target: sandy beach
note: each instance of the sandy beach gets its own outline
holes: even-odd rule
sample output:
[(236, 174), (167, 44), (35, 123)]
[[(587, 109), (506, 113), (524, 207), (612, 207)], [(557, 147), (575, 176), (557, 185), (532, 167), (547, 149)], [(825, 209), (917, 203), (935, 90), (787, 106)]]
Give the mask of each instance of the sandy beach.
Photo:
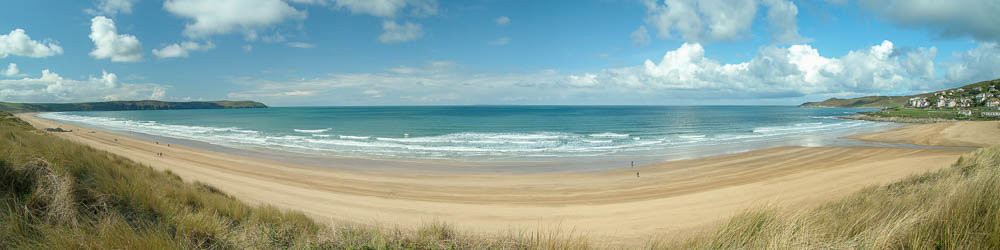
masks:
[[(390, 174), (311, 167), (210, 151), (177, 145), (171, 145), (99, 131), (37, 118), (30, 114), (18, 114), (20, 118), (39, 128), (58, 127), (75, 131), (55, 135), (140, 162), (156, 169), (172, 171), (189, 182), (204, 182), (245, 201), (275, 205), (283, 209), (297, 210), (323, 220), (411, 227), (432, 222), (448, 222), (460, 229), (487, 234), (511, 230), (560, 230), (588, 236), (596, 241), (642, 244), (642, 239), (651, 236), (665, 237), (702, 228), (738, 212), (761, 206), (805, 206), (840, 197), (868, 186), (887, 183), (908, 176), (949, 166), (969, 149), (932, 149), (857, 147), (781, 147), (749, 152), (640, 166), (641, 178), (636, 177), (636, 169), (627, 168), (596, 173), (478, 174)], [(860, 140), (951, 146), (979, 146), (1000, 142), (997, 122), (963, 122), (915, 125), (879, 133), (851, 136)]]
[(996, 144), (1000, 144), (1000, 122), (996, 121), (984, 121), (980, 122), (947, 122), (913, 125), (899, 128), (877, 133), (859, 134), (846, 137), (865, 141), (906, 143), (919, 145), (940, 146), (986, 146)]

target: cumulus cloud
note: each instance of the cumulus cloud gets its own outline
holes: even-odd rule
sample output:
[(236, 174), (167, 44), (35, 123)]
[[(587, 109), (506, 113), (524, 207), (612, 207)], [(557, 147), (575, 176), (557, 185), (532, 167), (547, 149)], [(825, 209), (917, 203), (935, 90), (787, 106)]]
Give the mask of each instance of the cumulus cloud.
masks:
[(18, 67), (15, 63), (9, 63), (8, 67), (2, 71), (0, 71), (0, 75), (2, 75), (6, 77), (12, 77), (21, 76), (20, 71)]
[(63, 49), (58, 45), (50, 41), (44, 43), (33, 40), (27, 35), (23, 29), (14, 29), (8, 34), (0, 34), (0, 58), (5, 58), (11, 55), (31, 57), (38, 58), (51, 56), (63, 53)]
[(385, 43), (399, 43), (414, 40), (420, 38), (423, 34), (423, 30), (422, 25), (408, 22), (401, 24), (387, 20), (383, 21), (382, 34), (378, 37), (378, 41)]
[(953, 56), (954, 60), (946, 65), (947, 71), (945, 75), (948, 80), (952, 82), (961, 82), (966, 83), (997, 78), (1000, 74), (1000, 67), (996, 67), (1000, 64), (1000, 46), (995, 42), (980, 42), (976, 48), (963, 52), (956, 52)]
[(189, 52), (194, 51), (204, 51), (215, 48), (215, 44), (211, 42), (207, 42), (203, 44), (195, 42), (187, 41), (179, 44), (171, 44), (164, 47), (160, 49), (153, 49), (152, 52), (157, 57), (162, 59), (169, 58), (181, 57), (186, 58), (189, 56)]
[(505, 16), (501, 16), (497, 18), (496, 17), (495, 22), (498, 26), (499, 25), (503, 26), (509, 24), (511, 20), (509, 17)]
[(1000, 25), (996, 25), (997, 21), (996, 17), (1000, 10), (1000, 2), (994, 1), (968, 0), (934, 1), (923, 0), (919, 1), (893, 0), (860, 0), (860, 4), (866, 8), (872, 10), (888, 20), (902, 26), (927, 29), (943, 37), (949, 37), (970, 36), (980, 41), (1000, 41)]
[(288, 20), (304, 20), (307, 16), (307, 12), (295, 9), (282, 0), (215, 0), (211, 1), (193, 0), (166, 0), (163, 8), (172, 14), (194, 21), (185, 25), (184, 35), (193, 39), (205, 38), (212, 35), (227, 34), (239, 31), (243, 33), (248, 40), (257, 40), (257, 29), (270, 27)]
[(383, 96), (380, 91), (371, 89), (373, 90), (366, 90), (362, 92), (364, 94), (369, 96), (373, 98), (380, 98)]
[(115, 73), (102, 72), (100, 77), (91, 76), (87, 79), (83, 80), (68, 79), (46, 69), (42, 71), (42, 76), (38, 78), (29, 78), (0, 80), (0, 100), (15, 102), (74, 102), (149, 99), (161, 99), (165, 98), (167, 86), (149, 83), (125, 83), (120, 81)]
[(801, 42), (803, 39), (799, 33), (796, 18), (799, 11), (793, 2), (786, 0), (764, 0), (763, 3), (767, 8), (767, 18), (771, 35), (774, 40), (779, 43), (788, 43)]
[[(394, 17), (399, 12), (407, 7), (411, 7), (411, 15), (416, 16), (430, 16), (438, 14), (438, 4), (437, 0), (330, 0), (335, 7), (349, 10), (351, 12), (357, 14), (366, 14), (381, 17)], [(312, 1), (317, 2), (325, 3), (325, 1)]]
[(307, 48), (305, 49), (311, 48), (315, 48), (317, 44), (313, 44), (301, 42), (290, 42), (285, 45), (296, 48)]
[(691, 42), (704, 42), (737, 40), (747, 37), (759, 7), (763, 5), (768, 8), (768, 19), (775, 41), (782, 43), (794, 42), (799, 40), (798, 28), (795, 19), (798, 10), (792, 2), (784, 0), (663, 0), (662, 4), (654, 0), (645, 0), (644, 3), (648, 10), (646, 20), (657, 32), (657, 36), (661, 38), (678, 38)]
[[(563, 73), (552, 70), (500, 73), (464, 72), (452, 62), (429, 62), (423, 67), (397, 66), (380, 73), (332, 74), (319, 78), (282, 81), (250, 80), (239, 83), (253, 87), (249, 90), (229, 93), (229, 98), (258, 99), (281, 105), (314, 105), (505, 104), (720, 104), (769, 102), (779, 104), (794, 104), (834, 97), (853, 97), (867, 95), (891, 95), (920, 93), (995, 78), (1000, 72), (994, 65), (1000, 64), (1000, 46), (994, 43), (981, 43), (974, 49), (953, 55), (936, 65), (937, 47), (906, 49), (887, 40), (873, 45), (851, 51), (838, 57), (821, 56), (818, 50), (807, 44), (785, 46), (771, 45), (760, 48), (752, 58), (743, 62), (727, 64), (711, 59), (699, 43), (686, 43), (654, 60), (647, 60), (637, 65), (590, 72)], [(280, 94), (304, 90), (314, 94), (309, 98), (295, 98)], [(382, 98), (361, 98), (357, 94), (369, 90), (378, 90)], [(938, 68), (948, 69), (943, 76), (934, 71)]]
[(488, 42), (489, 45), (497, 46), (501, 46), (505, 45), (509, 43), (511, 39), (508, 37), (502, 37), (495, 40)]
[(134, 62), (141, 61), (142, 55), (142, 50), (140, 42), (135, 36), (126, 34), (118, 34), (114, 20), (102, 16), (98, 16), (91, 19), (91, 32), (89, 37), (93, 42), (95, 46), (94, 50), (90, 52), (91, 56), (98, 59), (106, 59), (110, 58), (112, 62)]
[(762, 47), (753, 59), (741, 63), (723, 64), (706, 57), (704, 48), (698, 43), (686, 43), (675, 50), (667, 52), (659, 62), (648, 60), (641, 66), (604, 70), (595, 77), (590, 76), (597, 85), (643, 89), (650, 91), (695, 90), (701, 92), (731, 95), (775, 98), (786, 97), (799, 97), (809, 95), (846, 95), (862, 93), (874, 94), (908, 90), (923, 87), (914, 84), (913, 78), (925, 76), (923, 72), (907, 70), (903, 63), (907, 58), (914, 65), (932, 63), (933, 56), (910, 56), (903, 58), (893, 53), (895, 48), (893, 42), (885, 41), (867, 49), (852, 51), (838, 59), (820, 56), (817, 50), (808, 45), (794, 45), (786, 47)]
[(99, 0), (95, 9), (85, 9), (84, 12), (91, 15), (115, 15), (119, 13), (123, 13), (128, 14), (132, 13), (132, 5), (139, 0)]
[(651, 42), (651, 38), (645, 26), (640, 26), (639, 28), (631, 33), (631, 37), (634, 45), (639, 46), (646, 46)]

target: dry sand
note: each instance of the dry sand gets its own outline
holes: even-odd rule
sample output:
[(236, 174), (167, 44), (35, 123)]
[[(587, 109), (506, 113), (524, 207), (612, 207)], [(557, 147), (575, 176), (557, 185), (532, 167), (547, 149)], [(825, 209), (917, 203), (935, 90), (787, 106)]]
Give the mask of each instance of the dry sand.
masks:
[[(39, 128), (58, 127), (73, 129), (73, 133), (53, 133), (58, 136), (132, 159), (157, 169), (170, 170), (188, 181), (204, 182), (245, 201), (270, 204), (285, 209), (297, 210), (323, 220), (352, 222), (409, 228), (433, 222), (447, 222), (462, 230), (487, 234), (514, 230), (570, 232), (615, 244), (643, 244), (646, 237), (666, 237), (703, 228), (741, 211), (763, 206), (804, 206), (844, 196), (867, 186), (887, 183), (911, 175), (947, 167), (968, 149), (920, 149), (857, 147), (783, 147), (690, 160), (668, 162), (640, 167), (642, 178), (636, 178), (635, 169), (626, 168), (598, 173), (484, 174), (385, 174), (301, 166), (175, 145), (171, 147), (145, 140), (83, 128), (21, 114), (17, 115)], [(921, 135), (938, 133), (945, 137), (961, 133), (920, 125), (907, 128), (914, 139)], [(996, 134), (985, 125), (962, 125)], [(937, 138), (943, 140), (966, 141), (962, 138)]]
[(1000, 121), (967, 121), (965, 122), (947, 122), (913, 125), (882, 132), (847, 136), (846, 138), (856, 139), (865, 141), (888, 142), (895, 142), (921, 145), (942, 146), (984, 146), (1000, 144)]

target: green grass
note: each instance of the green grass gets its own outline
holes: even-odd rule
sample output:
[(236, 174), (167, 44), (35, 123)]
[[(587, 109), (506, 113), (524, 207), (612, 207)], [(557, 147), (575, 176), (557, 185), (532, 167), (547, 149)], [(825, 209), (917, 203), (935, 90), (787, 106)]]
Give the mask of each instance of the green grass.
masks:
[(349, 224), (325, 225), (297, 212), (284, 212), (269, 206), (252, 206), (231, 197), (208, 185), (197, 183), (186, 183), (179, 177), (169, 172), (160, 172), (118, 156), (67, 141), (37, 130), (8, 113), (0, 111), (0, 248), (73, 249), (149, 249), (198, 248), (221, 249), (328, 248), (359, 248), (372, 249), (407, 248), (584, 248), (585, 240), (559, 235), (536, 235), (518, 232), (508, 232), (485, 236), (457, 232), (452, 225), (432, 223), (413, 231)]
[[(206, 184), (185, 182), (175, 174), (157, 171), (129, 160), (44, 133), (5, 112), (0, 111), (0, 248), (73, 249), (166, 249), (189, 248), (227, 249), (398, 249), (471, 249), (494, 248), (517, 249), (569, 249), (598, 248), (592, 243), (601, 240), (554, 232), (503, 232), (485, 235), (462, 232), (445, 223), (432, 223), (413, 230), (342, 223), (330, 225), (318, 223), (301, 213), (281, 211), (273, 207), (248, 205)], [(1000, 145), (965, 155), (950, 168), (909, 178), (889, 185), (870, 187), (843, 199), (829, 202), (814, 208), (796, 210), (768, 208), (750, 210), (690, 238), (674, 240), (649, 240), (645, 248), (721, 249), (848, 248), (884, 249), (979, 249), (1000, 248)]]
[(761, 209), (748, 211), (729, 220), (725, 225), (691, 240), (677, 243), (673, 247), (689, 248), (752, 249), (820, 249), (824, 248), (883, 249), (997, 249), (1000, 245), (1000, 146), (992, 146), (961, 157), (952, 167), (935, 172), (910, 177), (888, 185), (867, 188), (840, 200), (829, 202), (813, 209), (797, 210)]
[[(979, 116), (979, 112), (988, 112), (997, 110), (981, 109), (972, 110), (973, 116), (960, 115), (958, 109), (946, 109), (944, 110), (930, 109), (896, 108), (891, 109), (887, 109), (874, 112), (864, 113), (864, 115), (875, 120), (884, 120), (897, 122), (942, 121), (968, 120), (981, 121), (999, 120), (997, 117), (983, 117)], [(887, 119), (878, 119), (880, 118), (889, 118)]]

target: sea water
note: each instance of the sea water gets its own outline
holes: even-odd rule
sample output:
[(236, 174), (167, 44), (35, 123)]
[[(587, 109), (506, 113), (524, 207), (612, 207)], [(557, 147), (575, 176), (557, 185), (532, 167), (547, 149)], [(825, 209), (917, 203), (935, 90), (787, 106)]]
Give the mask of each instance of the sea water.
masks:
[(120, 132), (132, 132), (155, 136), (196, 141), (224, 147), (253, 150), (262, 149), (317, 156), (354, 157), (369, 159), (454, 159), (466, 161), (486, 161), (526, 159), (543, 161), (563, 158), (628, 156), (691, 155), (693, 151), (721, 148), (736, 151), (769, 145), (788, 146), (821, 146), (835, 142), (837, 137), (857, 131), (866, 131), (888, 126), (884, 123), (839, 119), (835, 117), (871, 110), (840, 108), (808, 108), (788, 106), (434, 106), (402, 107), (276, 107), (260, 109), (175, 110), (87, 112), (63, 112), (39, 114), (43, 118)]

